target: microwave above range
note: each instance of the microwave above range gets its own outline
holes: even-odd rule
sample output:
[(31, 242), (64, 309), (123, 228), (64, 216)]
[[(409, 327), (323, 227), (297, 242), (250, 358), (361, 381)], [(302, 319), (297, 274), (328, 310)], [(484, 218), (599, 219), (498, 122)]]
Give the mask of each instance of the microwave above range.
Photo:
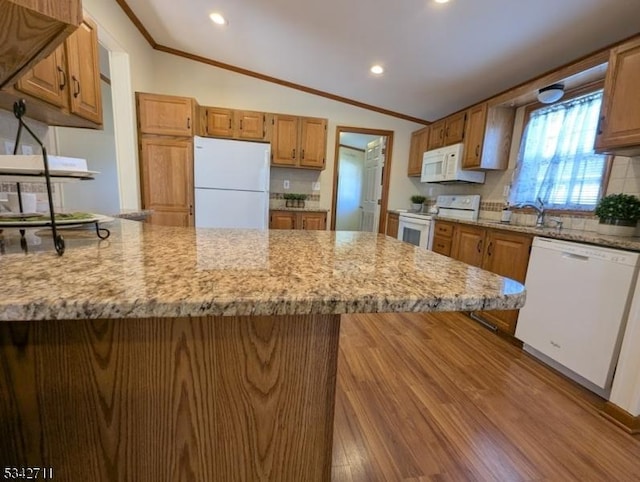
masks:
[(452, 145), (428, 151), (423, 154), (423, 159), (421, 177), (421, 182), (426, 183), (452, 183), (456, 182), (477, 183), (484, 183), (485, 179), (485, 173), (476, 171), (462, 170), (462, 161), (464, 145), (461, 143)]

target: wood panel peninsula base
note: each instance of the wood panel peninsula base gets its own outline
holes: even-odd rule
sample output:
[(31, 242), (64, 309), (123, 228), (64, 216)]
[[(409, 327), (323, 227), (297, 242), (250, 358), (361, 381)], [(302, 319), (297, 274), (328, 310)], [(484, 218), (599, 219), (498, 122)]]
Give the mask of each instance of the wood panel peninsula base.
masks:
[(330, 481), (333, 421), (340, 315), (305, 315), (264, 317), (217, 317), (45, 321), (28, 323), (12, 322), (0, 324), (2, 374), (0, 378), (0, 461), (3, 467), (52, 467), (57, 481)]
[(65, 256), (55, 256), (49, 235), (27, 232), (28, 254), (22, 252), (19, 234), (0, 233), (3, 291), (0, 306), (0, 467), (52, 467), (56, 480), (103, 482), (245, 481), (310, 482), (330, 480), (332, 440), (340, 318), (344, 313), (467, 311), (521, 308), (525, 299), (524, 287), (519, 283), (380, 234), (297, 230), (225, 230), (165, 227), (118, 219), (109, 224), (112, 236), (102, 242), (91, 232), (66, 233)]

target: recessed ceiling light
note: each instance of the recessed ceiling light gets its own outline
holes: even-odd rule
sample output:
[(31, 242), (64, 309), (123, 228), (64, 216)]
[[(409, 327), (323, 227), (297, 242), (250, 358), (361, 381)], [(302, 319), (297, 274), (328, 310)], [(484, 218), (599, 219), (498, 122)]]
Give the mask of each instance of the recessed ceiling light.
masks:
[(222, 25), (226, 25), (227, 23), (226, 19), (220, 14), (218, 13), (212, 13), (211, 15), (210, 13), (210, 18), (215, 24)]
[(448, 0), (435, 0), (436, 3), (447, 3), (450, 1)]
[(384, 68), (380, 65), (373, 65), (370, 69), (370, 70), (373, 74), (380, 75), (384, 72)]

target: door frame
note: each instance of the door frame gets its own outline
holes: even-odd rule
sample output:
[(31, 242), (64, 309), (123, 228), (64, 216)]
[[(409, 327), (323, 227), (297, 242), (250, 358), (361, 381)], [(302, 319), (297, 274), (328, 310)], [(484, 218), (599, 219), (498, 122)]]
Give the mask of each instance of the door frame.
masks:
[(381, 136), (386, 136), (385, 159), (382, 175), (382, 192), (380, 204), (380, 215), (378, 232), (384, 234), (386, 231), (387, 207), (388, 203), (388, 194), (390, 182), (391, 164), (394, 131), (366, 128), (343, 126), (336, 126), (334, 164), (332, 205), (330, 229), (335, 231), (337, 208), (339, 165), (340, 133), (345, 132), (368, 135)]

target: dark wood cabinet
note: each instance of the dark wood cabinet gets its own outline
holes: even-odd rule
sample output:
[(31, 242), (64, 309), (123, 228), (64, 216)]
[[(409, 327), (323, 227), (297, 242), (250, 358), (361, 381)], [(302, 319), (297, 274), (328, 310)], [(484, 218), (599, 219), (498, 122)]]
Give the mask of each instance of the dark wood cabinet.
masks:
[(427, 149), (430, 129), (428, 126), (412, 133), (411, 140), (407, 176), (421, 176), (423, 155)]
[(506, 106), (489, 106), (486, 102), (469, 108), (467, 116), (466, 138), (464, 142), (464, 149), (462, 167), (466, 169), (501, 170), (507, 169), (515, 117), (515, 108)]
[(433, 251), (446, 256), (451, 256), (452, 242), (453, 242), (454, 224), (440, 220), (436, 220), (434, 226), (434, 235), (432, 245), (432, 249)]

